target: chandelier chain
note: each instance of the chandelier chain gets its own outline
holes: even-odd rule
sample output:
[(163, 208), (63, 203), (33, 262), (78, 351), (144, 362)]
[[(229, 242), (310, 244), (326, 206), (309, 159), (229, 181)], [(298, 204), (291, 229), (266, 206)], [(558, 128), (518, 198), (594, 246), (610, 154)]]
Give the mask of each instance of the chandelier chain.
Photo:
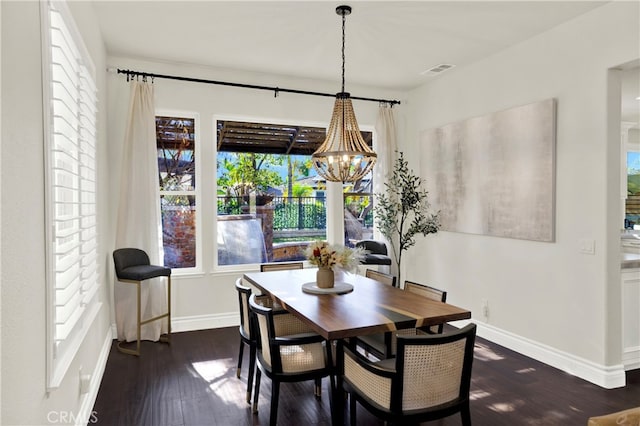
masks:
[(344, 11), (342, 13), (342, 92), (345, 92), (345, 27), (346, 15)]

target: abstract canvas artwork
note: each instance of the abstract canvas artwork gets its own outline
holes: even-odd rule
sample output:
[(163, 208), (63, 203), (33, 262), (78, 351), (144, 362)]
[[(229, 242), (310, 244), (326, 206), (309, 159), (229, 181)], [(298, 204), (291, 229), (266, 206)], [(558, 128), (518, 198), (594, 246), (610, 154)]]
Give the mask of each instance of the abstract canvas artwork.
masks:
[(426, 180), (433, 208), (440, 211), (442, 230), (548, 242), (554, 241), (556, 104), (554, 98), (456, 122), (441, 127), (423, 131), (420, 136), (421, 140), (422, 173)]

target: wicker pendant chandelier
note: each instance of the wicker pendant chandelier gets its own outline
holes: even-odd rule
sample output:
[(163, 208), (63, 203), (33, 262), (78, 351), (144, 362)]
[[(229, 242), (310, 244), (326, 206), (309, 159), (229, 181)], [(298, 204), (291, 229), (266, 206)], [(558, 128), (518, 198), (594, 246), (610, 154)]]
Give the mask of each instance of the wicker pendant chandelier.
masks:
[(362, 137), (355, 115), (349, 93), (345, 91), (345, 17), (351, 13), (351, 7), (344, 5), (336, 7), (336, 13), (342, 17), (342, 91), (336, 94), (336, 99), (331, 120), (326, 138), (322, 144), (312, 156), (313, 166), (320, 176), (328, 181), (341, 182), (354, 182), (361, 179), (371, 171), (376, 161), (377, 155), (367, 144)]

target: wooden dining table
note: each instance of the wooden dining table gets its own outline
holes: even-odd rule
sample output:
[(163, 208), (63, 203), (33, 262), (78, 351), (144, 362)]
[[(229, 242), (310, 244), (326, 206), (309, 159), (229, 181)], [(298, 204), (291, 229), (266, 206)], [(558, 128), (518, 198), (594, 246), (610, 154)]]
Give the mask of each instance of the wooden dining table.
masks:
[[(399, 289), (360, 275), (352, 274), (344, 274), (337, 279), (353, 286), (353, 290), (343, 294), (313, 294), (303, 291), (303, 284), (315, 283), (317, 269), (309, 268), (305, 269), (245, 273), (243, 278), (264, 293), (269, 295), (287, 310), (298, 317), (327, 340), (336, 342), (336, 353), (342, 350), (343, 339), (352, 337), (424, 326), (435, 325), (457, 320), (470, 319), (471, 311), (449, 304), (434, 300)], [(331, 374), (331, 416), (333, 425), (343, 425), (343, 399), (340, 392), (342, 379), (340, 373)]]
[(244, 273), (244, 279), (251, 284), (270, 296), (286, 309), (294, 314), (327, 340), (333, 340), (416, 327), (435, 325), (457, 320), (470, 319), (471, 311), (449, 304), (422, 297), (356, 274), (345, 274), (340, 279), (354, 286), (353, 290), (345, 294), (310, 294), (303, 291), (302, 284), (315, 281), (317, 269), (306, 269)]

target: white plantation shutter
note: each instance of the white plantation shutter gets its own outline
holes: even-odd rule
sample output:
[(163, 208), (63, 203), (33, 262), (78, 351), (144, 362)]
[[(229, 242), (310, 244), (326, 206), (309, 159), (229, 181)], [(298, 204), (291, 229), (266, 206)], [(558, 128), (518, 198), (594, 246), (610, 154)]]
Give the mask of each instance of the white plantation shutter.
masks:
[(98, 272), (96, 206), (96, 138), (97, 92), (93, 77), (93, 66), (65, 4), (60, 2), (43, 2), (43, 41), (45, 131), (47, 143), (48, 195), (47, 203), (50, 234), (48, 249), (48, 329), (47, 367), (49, 389), (58, 387), (74, 357), (101, 305), (96, 295), (100, 286)]

